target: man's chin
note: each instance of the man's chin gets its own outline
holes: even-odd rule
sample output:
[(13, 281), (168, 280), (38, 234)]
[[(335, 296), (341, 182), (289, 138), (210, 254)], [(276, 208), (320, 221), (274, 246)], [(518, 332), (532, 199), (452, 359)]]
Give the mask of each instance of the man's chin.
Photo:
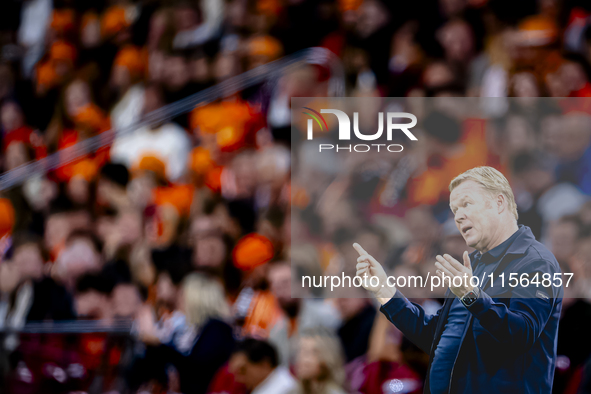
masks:
[(471, 238), (465, 238), (466, 245), (471, 248), (475, 248), (475, 250), (478, 243), (477, 241)]

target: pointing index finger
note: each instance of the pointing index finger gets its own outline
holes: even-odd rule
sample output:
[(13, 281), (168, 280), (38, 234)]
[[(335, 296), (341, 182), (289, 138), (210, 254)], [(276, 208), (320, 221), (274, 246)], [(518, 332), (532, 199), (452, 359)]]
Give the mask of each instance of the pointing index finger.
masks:
[(360, 255), (368, 254), (358, 243), (354, 243), (353, 246), (354, 248), (359, 254)]

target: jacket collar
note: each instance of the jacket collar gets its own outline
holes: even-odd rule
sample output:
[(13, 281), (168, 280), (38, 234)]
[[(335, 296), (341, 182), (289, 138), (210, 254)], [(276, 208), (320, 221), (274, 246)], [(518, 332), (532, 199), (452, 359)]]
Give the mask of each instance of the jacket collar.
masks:
[(508, 254), (517, 255), (525, 254), (528, 248), (535, 239), (535, 238), (529, 227), (523, 225), (519, 225), (518, 230), (502, 243), (489, 251), (483, 254), (477, 251), (475, 252), (474, 257), (476, 259), (480, 259), (487, 264), (495, 261), (499, 261), (503, 256)]

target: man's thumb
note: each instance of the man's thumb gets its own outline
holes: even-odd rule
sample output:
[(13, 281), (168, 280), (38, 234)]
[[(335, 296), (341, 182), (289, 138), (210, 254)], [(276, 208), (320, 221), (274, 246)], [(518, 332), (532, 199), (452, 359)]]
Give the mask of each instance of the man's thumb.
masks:
[(469, 256), (468, 251), (465, 251), (463, 255), (464, 265), (465, 267), (470, 268), (471, 268), (471, 264)]

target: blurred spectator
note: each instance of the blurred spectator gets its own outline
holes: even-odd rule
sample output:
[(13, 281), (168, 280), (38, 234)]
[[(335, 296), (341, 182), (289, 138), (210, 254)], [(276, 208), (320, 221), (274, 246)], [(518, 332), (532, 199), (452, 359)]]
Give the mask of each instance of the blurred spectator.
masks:
[[(281, 309), (281, 316), (270, 329), (269, 340), (278, 350), (280, 363), (284, 365), (291, 364), (297, 352), (297, 342), (302, 332), (311, 328), (321, 326), (333, 331), (339, 327), (341, 319), (332, 305), (321, 300), (292, 298), (292, 277), (290, 263), (283, 261), (272, 263), (268, 270), (268, 279), (271, 291)], [(349, 316), (342, 316), (346, 319)]]
[[(66, 289), (54, 281), (48, 274), (47, 256), (44, 252), (40, 241), (33, 237), (22, 235), (16, 238), (12, 246), (12, 256), (11, 260), (0, 265), (0, 315), (0, 328), (12, 328), (17, 329), (23, 327), (26, 322), (47, 320), (70, 320), (74, 318), (74, 312), (72, 298)], [(4, 340), (4, 345), (9, 352), (14, 351), (18, 342), (15, 336), (9, 334)]]
[(363, 370), (361, 385), (358, 391), (364, 394), (368, 394), (381, 393), (386, 390), (412, 393), (421, 392), (422, 384), (420, 380), (420, 375), (409, 366), (408, 352), (405, 352), (403, 345), (403, 336), (401, 332), (392, 325), (381, 314), (377, 314), (370, 341), (370, 346), (367, 357), (367, 362)]
[(578, 186), (587, 195), (591, 194), (591, 180), (588, 178), (590, 173), (589, 169), (591, 157), (591, 149), (590, 145), (591, 137), (591, 130), (590, 126), (591, 118), (589, 115), (581, 113), (573, 113), (566, 115), (563, 119), (563, 133), (558, 141), (557, 154), (560, 160), (557, 170), (557, 175), (558, 181), (569, 181)]
[(563, 217), (555, 222), (551, 223), (550, 227), (548, 231), (550, 249), (562, 267), (568, 267), (568, 263), (574, 254), (576, 245), (581, 232), (581, 225), (579, 220), (576, 216), (570, 215), (572, 216)]
[(214, 379), (208, 393), (213, 394), (220, 394), (224, 393), (235, 394), (249, 393), (258, 394), (288, 394), (292, 393), (297, 383), (286, 367), (279, 365), (277, 353), (273, 346), (264, 341), (252, 338), (247, 338), (238, 344), (231, 357), (227, 369), (220, 370)]
[[(179, 181), (186, 171), (190, 144), (187, 134), (181, 127), (173, 123), (153, 124), (136, 130), (129, 135), (117, 139), (111, 150), (112, 161), (121, 163), (131, 169), (139, 165), (142, 157), (153, 156), (164, 163), (166, 177), (172, 181)], [(163, 106), (163, 94), (160, 88), (154, 85), (149, 85), (145, 91), (145, 101), (143, 111), (143, 116)]]
[(345, 375), (343, 366), (344, 360), (343, 352), (337, 337), (324, 330), (317, 329), (302, 332), (299, 341), (298, 352), (295, 367), (296, 375), (299, 380), (299, 384), (295, 393), (332, 394), (343, 394), (347, 392), (344, 390), (345, 382)]
[[(398, 278), (434, 276), (433, 257), (442, 251), (458, 258), (467, 248), (448, 211), (448, 181), (467, 168), (488, 164), (503, 171), (515, 189), (521, 221), (552, 249), (565, 274), (574, 274), (565, 296), (554, 393), (569, 394), (585, 388), (591, 351), (583, 333), (589, 313), (589, 236), (591, 232), (591, 129), (589, 124), (591, 85), (591, 8), (581, 1), (432, 0), (391, 4), (382, 0), (260, 0), (148, 1), (6, 0), (0, 7), (0, 159), (3, 171), (0, 200), (0, 327), (21, 327), (31, 321), (78, 318), (57, 328), (109, 330), (133, 323), (134, 336), (104, 333), (7, 335), (0, 345), (0, 386), (11, 392), (159, 392), (265, 393), (416, 392), (421, 390), (426, 356), (375, 315), (374, 305), (356, 294), (333, 292), (329, 301), (321, 287), (300, 288), (301, 277), (350, 274), (357, 257), (351, 242), (359, 242)], [(311, 108), (325, 108), (334, 94), (365, 99), (358, 111), (361, 129), (374, 130), (378, 112), (412, 112), (420, 122), (412, 129), (418, 138), (397, 154), (381, 151), (364, 156), (330, 151), (320, 160), (304, 133), (306, 122), (292, 117), (292, 98), (313, 97)], [(445, 292), (444, 287), (427, 294), (410, 287), (405, 293), (431, 312)], [(283, 57), (313, 46), (326, 47), (299, 63)], [(315, 131), (314, 140), (330, 139), (337, 123), (330, 115), (324, 132)], [(269, 343), (247, 338), (226, 366), (235, 338), (264, 337)], [(22, 176), (27, 178), (22, 185), (3, 186)], [(307, 334), (321, 325), (330, 333)], [(200, 92), (203, 102), (185, 98)]]
[[(158, 368), (165, 369), (167, 363), (171, 363), (178, 370), (181, 392), (205, 393), (214, 374), (229, 358), (234, 342), (231, 328), (225, 321), (229, 316), (229, 309), (223, 294), (223, 289), (219, 283), (200, 274), (193, 273), (184, 279), (182, 289), (178, 294), (178, 312), (157, 325), (150, 310), (142, 311), (138, 321), (140, 337), (152, 347), (146, 354), (143, 365), (150, 362), (150, 368), (159, 376), (162, 372)], [(149, 380), (150, 376), (145, 374), (143, 378)]]
[(99, 274), (85, 274), (79, 278), (76, 285), (75, 300), (75, 307), (77, 315), (80, 318), (95, 320), (102, 320), (104, 324), (109, 324), (114, 319), (111, 296), (113, 289), (113, 284), (106, 276)]
[(52, 10), (52, 2), (49, 0), (36, 0), (25, 3), (21, 14), (21, 21), (18, 33), (18, 43), (25, 48), (26, 54), (23, 60), (23, 71), (26, 76), (30, 76), (35, 63), (42, 57), (44, 48), (44, 40), (47, 26), (48, 26)]
[(63, 248), (59, 253), (55, 262), (52, 268), (52, 274), (54, 278), (69, 289), (72, 290), (80, 278), (88, 274), (101, 272), (103, 265), (103, 260), (101, 254), (101, 248), (96, 238), (92, 233), (85, 230), (78, 230), (69, 234), (65, 240)]
[(519, 222), (532, 228), (537, 239), (545, 242), (548, 224), (564, 216), (576, 213), (587, 199), (574, 185), (564, 182), (558, 184), (554, 178), (553, 169), (541, 155), (523, 153), (515, 158), (513, 164), (513, 171), (516, 181), (520, 181), (528, 195), (526, 204), (519, 204)]
[[(4, 166), (5, 170), (10, 170), (28, 161), (44, 157), (46, 153), (42, 138), (39, 133), (26, 125), (24, 115), (19, 105), (13, 101), (5, 101), (0, 110), (0, 114), (2, 133), (3, 151), (6, 156)], [(17, 146), (22, 143), (22, 147)]]
[(129, 201), (126, 188), (129, 181), (129, 172), (127, 168), (120, 164), (113, 164), (109, 163), (104, 166), (101, 169), (97, 184), (96, 199), (97, 204), (102, 207), (112, 209), (117, 211), (125, 208), (129, 206)]
[(115, 130), (123, 130), (140, 120), (142, 112), (144, 108), (144, 89), (140, 82), (142, 78), (144, 70), (144, 62), (142, 62), (142, 54), (136, 47), (127, 47), (120, 50), (113, 63), (113, 68), (110, 82), (110, 86), (116, 96), (116, 103), (111, 111), (111, 121)]
[(343, 323), (338, 330), (338, 335), (345, 354), (345, 362), (347, 363), (366, 354), (368, 347), (369, 339), (376, 312), (375, 308), (366, 298), (340, 298), (336, 300), (336, 305), (342, 317)]

